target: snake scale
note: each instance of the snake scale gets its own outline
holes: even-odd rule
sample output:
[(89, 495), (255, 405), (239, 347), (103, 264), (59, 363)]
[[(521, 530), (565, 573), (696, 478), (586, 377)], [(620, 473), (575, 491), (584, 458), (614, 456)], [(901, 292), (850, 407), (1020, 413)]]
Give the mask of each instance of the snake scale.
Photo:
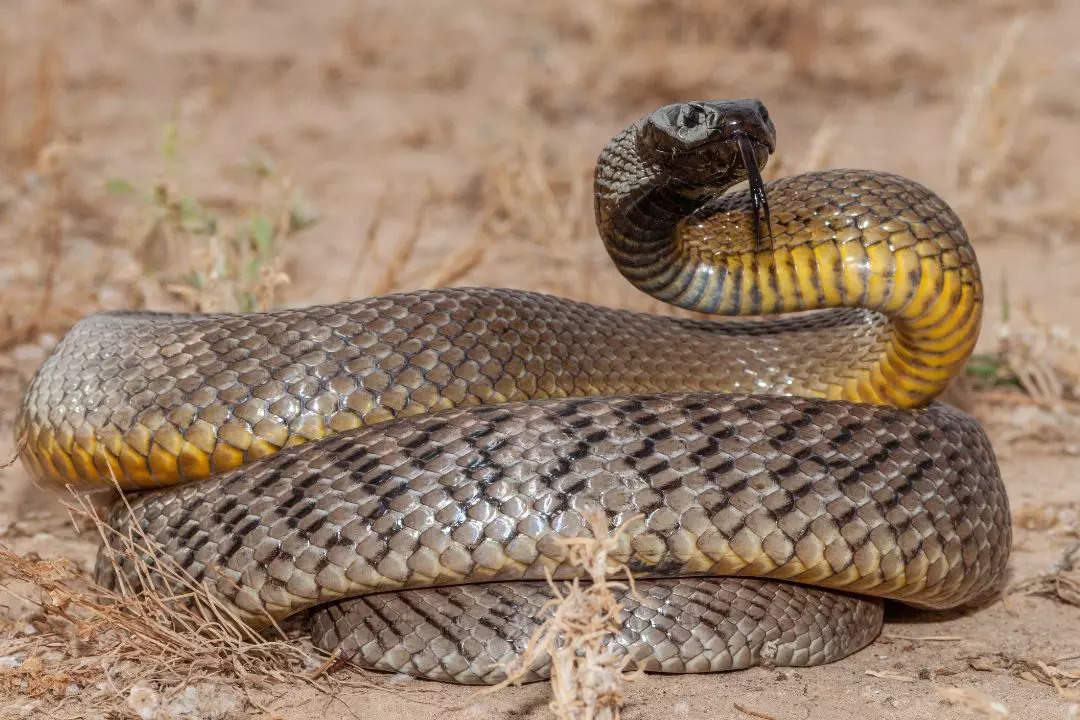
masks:
[[(484, 288), (422, 290), (324, 306), (245, 314), (102, 313), (77, 322), (31, 381), (15, 431), (27, 440), (23, 457), (36, 476), (54, 483), (133, 490), (108, 520), (114, 528), (152, 540), (151, 568), (170, 559), (256, 629), (312, 607), (314, 642), (371, 667), (462, 683), (495, 683), (535, 629), (549, 592), (542, 578), (574, 575), (559, 538), (588, 535), (587, 512), (601, 510), (613, 528), (634, 516), (615, 553), (640, 579), (636, 596), (626, 595), (619, 642), (649, 670), (687, 672), (828, 662), (865, 647), (881, 630), (883, 597), (930, 609), (971, 603), (1000, 585), (1010, 547), (1009, 506), (989, 441), (974, 420), (934, 399), (968, 358), (978, 335), (983, 299), (977, 262), (959, 219), (933, 192), (903, 177), (865, 170), (829, 170), (764, 183), (759, 174), (775, 145), (775, 128), (759, 100), (683, 103), (660, 108), (620, 132), (600, 153), (595, 172), (596, 221), (606, 248), (623, 276), (640, 289), (675, 306), (714, 314), (759, 316), (814, 310), (781, 318), (679, 319), (599, 307), (531, 292)], [(101, 583), (138, 588), (141, 580), (131, 559), (101, 554), (97, 571)]]

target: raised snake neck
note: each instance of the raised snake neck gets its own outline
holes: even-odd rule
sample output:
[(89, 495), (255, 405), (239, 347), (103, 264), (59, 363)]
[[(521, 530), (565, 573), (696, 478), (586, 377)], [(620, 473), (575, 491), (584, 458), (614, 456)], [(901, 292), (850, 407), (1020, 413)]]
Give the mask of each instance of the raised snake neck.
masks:
[[(510, 290), (470, 289), (423, 291), (321, 307), (242, 315), (102, 314), (77, 324), (31, 382), (16, 429), (28, 437), (26, 460), (40, 477), (73, 484), (138, 488), (213, 477), (195, 486), (137, 497), (116, 526), (135, 524), (187, 572), (208, 581), (254, 625), (330, 600), (388, 589), (542, 577), (544, 569), (568, 574), (554, 537), (587, 533), (581, 515), (592, 506), (606, 511), (612, 523), (644, 511), (646, 524), (629, 534), (625, 558), (641, 575), (754, 574), (820, 584), (941, 607), (968, 601), (998, 584), (1009, 551), (1008, 507), (990, 447), (975, 423), (942, 405), (911, 412), (851, 404), (847, 400), (918, 408), (937, 395), (969, 354), (977, 336), (982, 300), (977, 264), (958, 219), (937, 196), (909, 179), (867, 171), (826, 171), (771, 182), (766, 225), (746, 194), (711, 195), (748, 176), (740, 161), (750, 147), (762, 166), (773, 145), (773, 126), (757, 101), (669, 105), (635, 123), (603, 149), (596, 170), (597, 224), (619, 270), (639, 288), (682, 307), (731, 315), (836, 308), (797, 318), (722, 323), (661, 318)], [(320, 630), (342, 646), (344, 612)], [(128, 568), (116, 576), (109, 562), (99, 566), (101, 578), (118, 583)], [(798, 395), (844, 402), (760, 398), (747, 395)], [(679, 390), (737, 395), (647, 396)], [(873, 635), (848, 632), (848, 652)], [(278, 455), (278, 448), (343, 433)], [(532, 401), (606, 395), (598, 400)]]

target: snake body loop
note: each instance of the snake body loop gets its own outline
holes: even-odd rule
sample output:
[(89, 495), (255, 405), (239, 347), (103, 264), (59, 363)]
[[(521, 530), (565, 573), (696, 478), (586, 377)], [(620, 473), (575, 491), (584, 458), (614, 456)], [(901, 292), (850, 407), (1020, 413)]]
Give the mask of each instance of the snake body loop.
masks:
[[(572, 576), (558, 537), (587, 535), (586, 513), (601, 509), (614, 526), (639, 513), (617, 554), (642, 579), (640, 596), (624, 598), (624, 631), (614, 639), (650, 669), (676, 672), (730, 669), (757, 664), (814, 664), (842, 657), (871, 641), (881, 624), (881, 596), (932, 609), (969, 603), (999, 585), (1010, 548), (1008, 504), (987, 437), (969, 417), (933, 400), (972, 351), (980, 323), (982, 292), (977, 264), (959, 220), (937, 196), (911, 180), (870, 171), (834, 169), (761, 184), (757, 174), (775, 145), (775, 131), (759, 101), (685, 103), (660, 109), (615, 136), (598, 158), (595, 189), (597, 226), (617, 269), (637, 287), (676, 306), (731, 316), (817, 311), (781, 319), (713, 321), (675, 319), (598, 307), (533, 293), (483, 288), (419, 291), (333, 305), (241, 315), (105, 313), (78, 322), (39, 370), (26, 394), (15, 432), (28, 439), (23, 459), (41, 479), (83, 487), (147, 488), (183, 484), (136, 495), (109, 520), (113, 527), (152, 541), (144, 560), (177, 565), (255, 627), (315, 606), (314, 640), (370, 666), (456, 682), (494, 682), (532, 634), (547, 592), (540, 578)], [(99, 580), (128, 588), (142, 582), (132, 560), (101, 555)], [(723, 192), (749, 176), (748, 193)]]

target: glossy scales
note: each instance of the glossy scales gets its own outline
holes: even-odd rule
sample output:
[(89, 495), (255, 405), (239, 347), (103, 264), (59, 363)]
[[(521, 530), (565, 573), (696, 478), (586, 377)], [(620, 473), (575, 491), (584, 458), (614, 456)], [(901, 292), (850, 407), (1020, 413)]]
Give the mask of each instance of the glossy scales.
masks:
[[(182, 486), (138, 494), (109, 518), (117, 533), (99, 556), (98, 578), (108, 585), (170, 585), (159, 570), (172, 569), (201, 584), (254, 627), (315, 607), (315, 641), (369, 666), (455, 682), (495, 682), (491, 663), (515, 658), (547, 598), (541, 578), (574, 574), (558, 539), (587, 535), (586, 513), (599, 509), (613, 527), (638, 514), (615, 555), (639, 575), (641, 596), (624, 598), (623, 631), (611, 641), (653, 671), (685, 672), (827, 662), (865, 646), (881, 628), (880, 597), (931, 608), (956, 607), (992, 593), (1002, 582), (1011, 543), (1008, 504), (989, 442), (972, 419), (933, 400), (968, 358), (980, 328), (983, 297), (975, 255), (957, 217), (939, 197), (911, 179), (865, 170), (822, 171), (762, 184), (757, 172), (775, 147), (775, 129), (760, 101), (685, 103), (661, 108), (618, 134), (600, 154), (595, 175), (596, 225), (616, 266), (636, 287), (680, 307), (736, 316), (813, 310), (782, 319), (685, 320), (615, 310), (518, 290), (475, 288), (426, 290), (316, 307), (239, 315), (105, 313), (78, 322), (32, 379), (16, 423), (25, 461), (39, 479), (81, 488)], [(148, 544), (138, 557), (153, 570), (143, 575), (133, 556), (110, 557), (129, 535)], [(745, 179), (751, 192), (724, 192)]]

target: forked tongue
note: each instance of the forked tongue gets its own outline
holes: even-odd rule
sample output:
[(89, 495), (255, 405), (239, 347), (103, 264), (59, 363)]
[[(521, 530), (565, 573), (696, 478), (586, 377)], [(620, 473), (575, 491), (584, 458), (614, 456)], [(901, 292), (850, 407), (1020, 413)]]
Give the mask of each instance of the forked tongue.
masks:
[(754, 220), (754, 234), (757, 239), (762, 239), (759, 215), (763, 214), (768, 232), (767, 238), (772, 238), (771, 219), (765, 185), (760, 173), (756, 160), (753, 144), (749, 136), (740, 133), (737, 138), (742, 160), (746, 169)]

